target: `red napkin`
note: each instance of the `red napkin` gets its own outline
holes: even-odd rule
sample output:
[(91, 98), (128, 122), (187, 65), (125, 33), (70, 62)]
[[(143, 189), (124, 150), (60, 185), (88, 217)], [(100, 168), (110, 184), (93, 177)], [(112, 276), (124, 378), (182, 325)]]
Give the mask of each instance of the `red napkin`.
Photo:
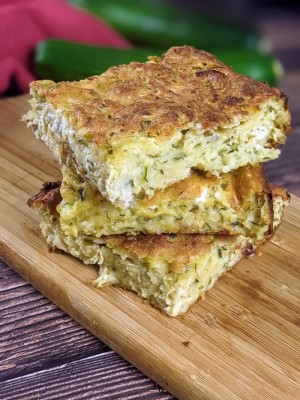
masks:
[(56, 38), (96, 45), (105, 45), (113, 47), (130, 47), (130, 43), (102, 21), (70, 5), (65, 0), (0, 0), (0, 93), (4, 92), (13, 81), (21, 91), (27, 92), (29, 83), (36, 78), (32, 73), (32, 61), (35, 47), (38, 42), (47, 38)]

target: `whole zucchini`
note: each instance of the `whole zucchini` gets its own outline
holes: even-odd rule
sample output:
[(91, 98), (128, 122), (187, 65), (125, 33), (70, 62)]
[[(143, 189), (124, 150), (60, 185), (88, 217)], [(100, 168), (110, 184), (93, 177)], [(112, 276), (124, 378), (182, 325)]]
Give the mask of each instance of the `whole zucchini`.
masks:
[(223, 19), (218, 17), (205, 15), (203, 13), (184, 10), (177, 6), (166, 3), (160, 0), (69, 0), (72, 4), (91, 12), (107, 22), (119, 32), (136, 43), (162, 48), (168, 48), (172, 46), (190, 45), (210, 51), (217, 48), (230, 47), (252, 48), (261, 50), (264, 45), (264, 43), (260, 36), (255, 30)]
[(54, 39), (50, 39), (41, 42), (37, 45), (35, 55), (35, 71), (38, 77), (49, 79), (56, 81), (66, 81), (79, 80), (94, 75), (98, 75), (106, 71), (110, 67), (129, 63), (133, 61), (146, 62), (149, 55), (160, 55), (165, 51), (154, 49), (145, 49), (135, 48), (127, 49), (92, 46), (71, 42)]
[[(92, 75), (96, 75), (104, 72), (110, 67), (115, 65), (126, 64), (132, 61), (146, 62), (148, 55), (156, 55), (160, 56), (164, 51), (155, 49), (142, 49), (138, 48), (126, 49), (122, 49), (98, 47), (51, 39), (39, 43), (36, 50), (35, 61), (36, 74), (41, 78), (50, 79), (55, 81), (72, 80), (79, 80)], [(281, 73), (281, 66), (279, 62), (270, 55), (260, 53), (254, 50), (240, 49), (219, 50), (213, 52), (219, 59), (227, 64), (232, 66), (234, 70), (259, 80), (266, 81), (271, 85), (275, 84)]]

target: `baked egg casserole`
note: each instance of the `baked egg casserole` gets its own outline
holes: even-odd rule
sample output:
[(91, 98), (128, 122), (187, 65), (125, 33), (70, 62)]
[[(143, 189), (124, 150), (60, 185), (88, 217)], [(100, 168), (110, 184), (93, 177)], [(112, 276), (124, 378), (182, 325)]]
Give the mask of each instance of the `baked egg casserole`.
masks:
[[(240, 235), (203, 235), (199, 234), (159, 235), (115, 235), (96, 237), (97, 236), (79, 234), (75, 236), (65, 234), (61, 227), (58, 206), (61, 200), (61, 196), (58, 183), (44, 184), (41, 192), (31, 198), (28, 203), (37, 211), (41, 218), (41, 225), (42, 232), (50, 246), (60, 249), (82, 260), (87, 264), (99, 264), (99, 276), (95, 283), (98, 288), (107, 285), (116, 285), (133, 291), (170, 316), (175, 316), (185, 313), (194, 302), (213, 286), (216, 281), (222, 274), (230, 269), (244, 256), (250, 256), (260, 243)], [(285, 190), (274, 186), (272, 190), (273, 204), (273, 231), (280, 224), (284, 207), (289, 201), (289, 196)]]
[(58, 207), (61, 228), (65, 234), (76, 237), (80, 234), (97, 236), (126, 233), (131, 234), (146, 233), (151, 234), (174, 233), (178, 234), (187, 233), (239, 234), (252, 237), (260, 241), (271, 232), (273, 219), (272, 198), (262, 167), (243, 167), (230, 173), (224, 174), (219, 178), (206, 176), (203, 172), (193, 170), (190, 176), (163, 189), (155, 192), (154, 196), (137, 199), (124, 209), (113, 204), (104, 197), (88, 182), (81, 179), (72, 168), (64, 166), (62, 170), (63, 178), (60, 190), (62, 199)]
[(143, 196), (152, 197), (154, 193), (188, 177), (193, 169), (207, 172), (211, 175), (218, 176), (246, 165), (255, 165), (278, 157), (280, 151), (277, 147), (285, 142), (286, 134), (290, 129), (290, 116), (287, 106), (287, 98), (277, 89), (237, 73), (208, 53), (188, 46), (170, 48), (162, 58), (152, 56), (147, 63), (132, 63), (111, 68), (104, 74), (76, 82), (35, 81), (31, 86), (31, 109), (24, 118), (36, 136), (47, 144), (59, 162), (71, 167), (113, 204), (125, 208)]

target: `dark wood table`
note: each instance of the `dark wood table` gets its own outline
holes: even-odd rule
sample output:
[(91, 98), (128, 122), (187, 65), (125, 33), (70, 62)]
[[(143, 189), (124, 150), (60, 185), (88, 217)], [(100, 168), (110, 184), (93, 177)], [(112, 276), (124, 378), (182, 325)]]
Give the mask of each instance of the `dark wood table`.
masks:
[[(0, 399), (162, 399), (173, 399), (173, 396), (153, 382), (78, 324), (25, 281), (4, 263), (0, 261)], [(294, 134), (290, 135), (279, 159), (268, 163), (266, 167), (268, 177), (274, 183), (285, 186), (295, 195), (300, 196), (300, 165), (299, 161), (300, 147), (300, 15), (296, 13), (280, 13), (272, 10), (259, 15), (258, 24), (273, 44), (273, 52), (282, 62), (286, 70), (279, 86), (289, 97), (293, 120)]]

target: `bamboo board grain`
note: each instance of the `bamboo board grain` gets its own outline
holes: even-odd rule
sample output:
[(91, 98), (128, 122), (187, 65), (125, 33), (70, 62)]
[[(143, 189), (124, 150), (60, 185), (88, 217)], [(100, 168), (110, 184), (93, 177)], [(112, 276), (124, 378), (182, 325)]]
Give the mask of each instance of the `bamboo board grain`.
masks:
[(59, 169), (47, 148), (35, 138), (18, 119), (28, 109), (26, 96), (0, 102), (0, 172), (0, 256), (26, 279), (75, 319), (151, 378), (181, 399), (298, 399), (300, 387), (299, 305), (300, 291), (300, 200), (294, 197), (285, 214), (284, 222), (271, 242), (264, 246), (260, 257), (243, 261), (229, 273), (223, 276), (207, 296), (206, 300), (198, 302), (189, 313), (176, 319), (165, 316), (139, 299), (130, 292), (114, 288), (95, 289), (90, 283), (97, 275), (97, 269), (92, 266), (84, 266), (78, 261), (64, 254), (50, 253), (44, 240), (40, 235), (37, 217), (26, 205), (27, 198), (38, 190), (42, 182), (59, 178)]

